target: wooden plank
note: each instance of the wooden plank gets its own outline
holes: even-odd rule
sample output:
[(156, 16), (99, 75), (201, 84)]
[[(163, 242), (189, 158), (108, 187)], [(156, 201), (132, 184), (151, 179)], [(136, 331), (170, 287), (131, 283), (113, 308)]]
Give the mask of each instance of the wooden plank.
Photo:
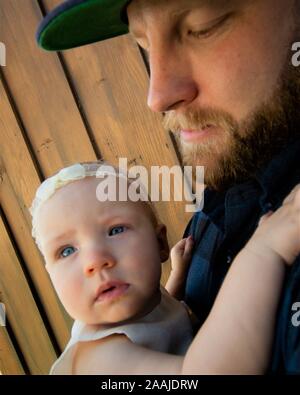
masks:
[(7, 65), (2, 70), (16, 104), (39, 164), (45, 176), (51, 175), (65, 165), (80, 161), (91, 160), (96, 158), (88, 135), (79, 113), (67, 80), (58, 58), (55, 54), (44, 53), (38, 49), (34, 39), (35, 33), (41, 14), (38, 4), (36, 0), (1, 0), (0, 15), (0, 33), (1, 41), (5, 43), (7, 55)]
[(0, 222), (0, 287), (2, 295), (2, 300), (6, 308), (7, 317), (21, 349), (23, 355), (31, 374), (47, 374), (51, 365), (56, 358), (56, 355), (46, 329), (44, 325), (25, 277), (20, 263), (12, 245), (1, 217)]
[(24, 370), (12, 343), (5, 327), (0, 326), (0, 374), (7, 375), (24, 375)]
[(63, 349), (69, 337), (69, 334), (71, 322), (58, 302), (56, 295), (45, 269), (43, 259), (37, 249), (31, 235), (31, 217), (28, 210), (36, 189), (40, 183), (40, 181), (18, 125), (7, 98), (6, 93), (0, 80), (0, 138), (1, 142), (0, 159), (0, 188), (1, 204), (14, 236), (21, 253), (46, 312), (51, 326), (59, 345)]

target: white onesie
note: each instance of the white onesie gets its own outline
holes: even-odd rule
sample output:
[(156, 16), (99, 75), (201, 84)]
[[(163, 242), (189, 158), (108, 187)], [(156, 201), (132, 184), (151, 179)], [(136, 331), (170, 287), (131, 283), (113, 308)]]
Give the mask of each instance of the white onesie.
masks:
[(96, 340), (115, 334), (124, 334), (133, 342), (150, 349), (171, 354), (180, 355), (184, 355), (193, 338), (193, 332), (191, 322), (185, 305), (171, 297), (164, 288), (161, 287), (161, 301), (152, 311), (142, 318), (131, 323), (127, 323), (123, 325), (103, 329), (100, 325), (88, 325), (79, 321), (75, 321), (72, 328), (71, 337), (64, 351), (51, 368), (50, 374), (65, 374), (70, 375), (72, 372), (73, 360), (76, 342)]

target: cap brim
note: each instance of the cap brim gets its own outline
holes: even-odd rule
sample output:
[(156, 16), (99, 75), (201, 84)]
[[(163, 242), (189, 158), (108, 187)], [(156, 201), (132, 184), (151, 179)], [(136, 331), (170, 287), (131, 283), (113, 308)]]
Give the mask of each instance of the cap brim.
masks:
[(122, 13), (129, 0), (68, 0), (53, 10), (44, 18), (39, 27), (37, 33), (37, 42), (44, 50), (64, 50), (92, 43), (128, 33), (128, 26), (122, 19)]

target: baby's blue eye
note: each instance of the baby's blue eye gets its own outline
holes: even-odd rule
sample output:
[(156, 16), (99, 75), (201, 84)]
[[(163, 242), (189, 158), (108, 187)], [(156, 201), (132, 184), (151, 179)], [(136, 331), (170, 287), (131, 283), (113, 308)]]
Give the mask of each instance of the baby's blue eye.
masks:
[(122, 233), (125, 231), (126, 227), (124, 226), (118, 226), (111, 228), (109, 232), (110, 237), (112, 234), (112, 236), (117, 234)]
[(69, 246), (65, 248), (60, 252), (60, 257), (65, 258), (74, 253), (77, 250), (74, 247), (70, 246)]

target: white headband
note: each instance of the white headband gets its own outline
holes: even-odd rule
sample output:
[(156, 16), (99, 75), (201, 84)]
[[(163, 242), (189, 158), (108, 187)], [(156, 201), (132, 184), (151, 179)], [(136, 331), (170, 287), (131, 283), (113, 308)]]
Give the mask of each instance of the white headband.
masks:
[[(100, 162), (82, 163), (83, 164), (78, 163), (62, 169), (55, 175), (46, 179), (42, 183), (38, 188), (36, 192), (35, 197), (29, 210), (32, 216), (32, 235), (41, 250), (39, 243), (36, 236), (36, 215), (38, 211), (42, 204), (50, 198), (57, 190), (71, 182), (82, 179), (89, 176), (94, 176), (99, 175), (99, 169), (102, 174), (106, 174), (111, 173), (105, 169), (110, 169), (113, 167), (108, 165), (104, 162)], [(102, 173), (101, 166), (104, 170)], [(118, 170), (119, 176), (121, 172)]]

